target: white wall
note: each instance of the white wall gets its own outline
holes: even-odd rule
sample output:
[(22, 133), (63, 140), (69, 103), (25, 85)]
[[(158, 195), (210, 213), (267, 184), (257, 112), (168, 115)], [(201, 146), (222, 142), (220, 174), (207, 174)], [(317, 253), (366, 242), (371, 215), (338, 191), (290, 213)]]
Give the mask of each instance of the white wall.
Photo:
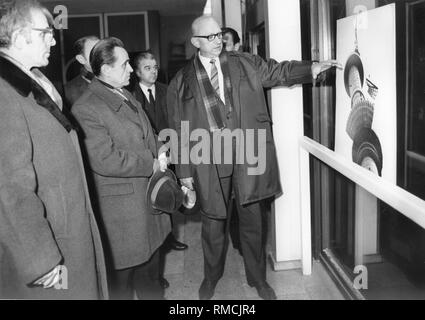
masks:
[(225, 25), (226, 27), (230, 27), (236, 30), (238, 33), (241, 39), (241, 45), (242, 43), (242, 20), (241, 1), (239, 0), (226, 0), (225, 3)]
[(376, 0), (346, 0), (346, 16), (350, 16), (359, 13), (359, 10), (363, 12), (363, 9), (370, 10), (376, 8)]
[[(275, 237), (273, 247), (272, 257), (276, 269), (297, 268), (301, 266), (301, 228), (300, 187), (299, 168), (300, 164), (299, 153), (299, 139), (303, 134), (303, 110), (302, 87), (293, 88), (277, 88), (272, 90), (271, 95), (272, 114), (274, 123), (273, 127), (279, 164), (281, 180), (284, 194), (275, 201), (274, 228)], [(300, 0), (268, 0), (266, 4), (265, 12), (266, 36), (268, 56), (279, 61), (286, 60), (301, 60)]]
[(221, 0), (211, 0), (211, 3), (212, 15), (214, 18), (218, 23), (221, 27), (223, 21), (222, 20), (222, 11)]

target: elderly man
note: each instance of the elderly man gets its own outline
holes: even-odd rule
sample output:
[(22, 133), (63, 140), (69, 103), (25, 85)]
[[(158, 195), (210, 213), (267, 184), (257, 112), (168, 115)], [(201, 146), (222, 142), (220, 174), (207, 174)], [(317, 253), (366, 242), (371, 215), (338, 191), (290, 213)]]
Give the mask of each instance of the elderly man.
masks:
[(89, 61), (90, 53), (95, 44), (100, 40), (97, 36), (92, 35), (78, 39), (74, 44), (73, 51), (74, 49), (75, 58), (81, 66), (81, 73), (76, 77), (70, 81), (66, 83), (65, 88), (65, 95), (67, 107), (70, 109), (75, 102), (84, 92), (87, 88), (94, 76)]
[[(190, 189), (195, 189), (201, 206), (202, 222), (202, 242), (204, 257), (204, 279), (199, 290), (199, 299), (210, 299), (214, 294), (216, 285), (223, 274), (228, 241), (228, 229), (226, 225), (229, 219), (227, 212), (230, 197), (233, 190), (239, 215), (239, 225), (241, 245), (248, 284), (256, 288), (260, 297), (264, 299), (277, 299), (274, 291), (266, 281), (266, 256), (264, 243), (266, 222), (265, 216), (267, 202), (282, 192), (277, 176), (278, 168), (271, 128), (271, 122), (265, 102), (263, 86), (293, 85), (298, 83), (309, 82), (321, 72), (339, 64), (334, 61), (313, 64), (309, 62), (277, 62), (273, 60), (266, 62), (259, 57), (234, 51), (228, 52), (222, 49), (222, 32), (217, 22), (211, 16), (202, 16), (193, 21), (191, 42), (200, 51), (176, 76), (171, 82), (168, 89), (167, 106), (170, 126), (175, 129), (183, 146), (192, 149), (199, 141), (187, 141), (182, 136), (187, 136), (196, 129), (210, 132), (212, 142), (225, 128), (240, 134), (250, 129), (261, 129), (266, 135), (264, 144), (259, 146), (252, 141), (246, 142), (264, 151), (254, 150), (266, 163), (264, 172), (250, 173), (250, 165), (245, 162), (235, 161), (234, 154), (242, 149), (238, 139), (232, 139), (223, 153), (211, 146), (209, 163), (194, 164), (199, 160), (186, 162), (182, 155), (182, 150), (173, 151), (173, 157), (177, 157), (176, 173), (183, 185)], [(232, 159), (229, 164), (225, 156), (230, 154)]]
[(69, 121), (61, 112), (62, 99), (51, 83), (37, 68), (47, 66), (51, 47), (56, 44), (50, 24), (52, 20), (50, 13), (37, 2), (30, 0), (1, 2), (0, 8), (0, 166), (0, 298), (53, 299), (90, 299), (107, 298), (106, 274), (100, 237), (90, 204), (77, 137)]
[[(142, 107), (146, 113), (156, 134), (158, 134), (161, 130), (169, 128), (168, 123), (166, 105), (167, 85), (157, 82), (159, 68), (155, 57), (151, 52), (147, 51), (137, 55), (134, 61), (135, 72), (139, 81), (134, 85), (133, 94), (137, 100), (141, 103)], [(184, 250), (188, 248), (187, 245), (177, 240), (175, 236), (178, 236), (178, 224), (172, 223), (173, 230), (169, 235), (165, 244), (165, 249)]]
[(73, 114), (84, 131), (84, 140), (89, 159), (89, 164), (94, 176), (101, 220), (105, 229), (105, 238), (111, 255), (113, 268), (111, 297), (119, 299), (132, 299), (134, 289), (139, 299), (163, 299), (165, 289), (160, 285), (159, 262), (159, 249), (170, 230), (170, 218), (165, 214), (155, 214), (145, 198), (149, 179), (153, 172), (159, 168), (164, 171), (167, 166), (167, 159), (164, 152), (158, 156), (159, 145), (148, 118), (137, 100), (123, 87), (129, 84), (130, 73), (134, 70), (130, 67), (128, 54), (120, 40), (116, 38), (107, 38), (98, 42), (91, 52), (90, 61), (95, 78), (81, 98), (77, 100), (72, 109)]

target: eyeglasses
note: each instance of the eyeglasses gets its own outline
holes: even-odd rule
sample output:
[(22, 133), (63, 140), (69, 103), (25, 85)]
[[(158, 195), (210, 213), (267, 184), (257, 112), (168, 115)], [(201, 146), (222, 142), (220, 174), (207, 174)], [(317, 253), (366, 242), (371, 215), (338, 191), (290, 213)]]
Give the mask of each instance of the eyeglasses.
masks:
[(222, 32), (220, 32), (218, 33), (205, 36), (194, 36), (192, 37), (200, 38), (204, 38), (208, 40), (210, 42), (214, 41), (217, 36), (218, 39), (222, 39), (224, 33)]
[(54, 29), (52, 28), (30, 28), (33, 30), (41, 32), (42, 36), (43, 34), (43, 39), (46, 39), (46, 36), (49, 35), (51, 39), (52, 38), (54, 37)]

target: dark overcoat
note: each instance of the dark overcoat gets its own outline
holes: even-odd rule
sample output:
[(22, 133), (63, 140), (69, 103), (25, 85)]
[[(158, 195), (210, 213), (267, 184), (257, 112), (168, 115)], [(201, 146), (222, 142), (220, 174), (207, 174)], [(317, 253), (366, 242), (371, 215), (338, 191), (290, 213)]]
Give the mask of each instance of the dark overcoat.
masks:
[(72, 109), (73, 114), (83, 130), (85, 146), (89, 159), (89, 165), (93, 173), (95, 183), (100, 215), (115, 269), (129, 268), (146, 262), (163, 242), (170, 230), (170, 218), (165, 214), (153, 214), (153, 210), (146, 201), (146, 191), (149, 179), (153, 172), (153, 160), (157, 157), (158, 143), (148, 119), (140, 105), (130, 92), (125, 91), (126, 96), (137, 111), (133, 110), (119, 95), (113, 92), (95, 78), (82, 97), (76, 101)]
[[(227, 56), (231, 86), (231, 98), (238, 122), (235, 127), (241, 129), (247, 139), (247, 129), (264, 129), (266, 134), (266, 143), (264, 151), (259, 156), (265, 156), (265, 171), (258, 174), (248, 171), (249, 168), (260, 168), (258, 164), (250, 165), (245, 157), (243, 164), (235, 164), (233, 174), (239, 194), (241, 205), (252, 203), (281, 194), (277, 159), (271, 127), (272, 123), (267, 107), (264, 94), (264, 87), (289, 86), (312, 81), (311, 70), (311, 62), (284, 61), (279, 63), (273, 60), (265, 61), (258, 56), (237, 52), (221, 53)], [(170, 127), (176, 130), (179, 138), (179, 150), (182, 150), (181, 145), (187, 145), (187, 139), (181, 135), (182, 121), (189, 121), (189, 133), (198, 128), (208, 129), (209, 125), (194, 66), (192, 59), (185, 67), (178, 72), (171, 82), (168, 89), (167, 100), (168, 115)], [(202, 213), (213, 218), (224, 218), (226, 214), (226, 208), (220, 184), (216, 166), (208, 164), (182, 164), (180, 151), (176, 173), (179, 178), (193, 177)], [(197, 141), (189, 141), (189, 149), (192, 150)], [(258, 144), (254, 142), (255, 150), (254, 154), (258, 155)], [(245, 155), (246, 148), (241, 154)]]
[[(106, 276), (103, 252), (98, 229), (93, 214), (89, 198), (77, 136), (74, 130), (68, 132), (46, 107), (60, 110), (47, 93), (28, 75), (4, 57), (0, 57), (0, 232), (0, 298), (51, 299), (88, 299), (107, 298)], [(66, 280), (68, 289), (44, 289), (30, 285), (36, 280), (46, 274), (58, 264), (64, 264), (67, 271)]]

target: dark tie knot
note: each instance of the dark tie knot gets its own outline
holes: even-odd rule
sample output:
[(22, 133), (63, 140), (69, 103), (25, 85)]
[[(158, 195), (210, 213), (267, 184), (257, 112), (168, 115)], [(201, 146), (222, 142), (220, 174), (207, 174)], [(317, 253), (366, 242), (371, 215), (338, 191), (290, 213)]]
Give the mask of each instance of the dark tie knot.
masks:
[(211, 64), (215, 64), (216, 59), (215, 61), (215, 59), (211, 59), (210, 62)]

